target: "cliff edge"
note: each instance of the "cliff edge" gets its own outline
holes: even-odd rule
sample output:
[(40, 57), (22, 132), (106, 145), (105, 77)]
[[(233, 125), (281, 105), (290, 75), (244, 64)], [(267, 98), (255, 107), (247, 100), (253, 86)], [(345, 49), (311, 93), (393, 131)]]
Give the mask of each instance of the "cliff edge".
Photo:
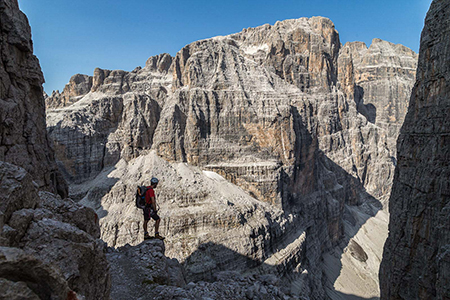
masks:
[(448, 50), (450, 46), (450, 0), (437, 0), (432, 3), (426, 18), (421, 40), (416, 82), (412, 94), (407, 114), (398, 139), (398, 164), (395, 171), (394, 182), (389, 203), (390, 215), (389, 236), (386, 242), (380, 272), (381, 299), (450, 299), (450, 120), (450, 54)]

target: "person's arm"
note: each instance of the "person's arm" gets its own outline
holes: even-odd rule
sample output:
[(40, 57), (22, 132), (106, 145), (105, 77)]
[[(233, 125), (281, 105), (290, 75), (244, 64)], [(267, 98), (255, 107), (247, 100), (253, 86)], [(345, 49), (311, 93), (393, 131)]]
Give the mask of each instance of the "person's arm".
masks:
[(151, 197), (153, 209), (155, 212), (157, 211), (156, 206), (156, 197)]

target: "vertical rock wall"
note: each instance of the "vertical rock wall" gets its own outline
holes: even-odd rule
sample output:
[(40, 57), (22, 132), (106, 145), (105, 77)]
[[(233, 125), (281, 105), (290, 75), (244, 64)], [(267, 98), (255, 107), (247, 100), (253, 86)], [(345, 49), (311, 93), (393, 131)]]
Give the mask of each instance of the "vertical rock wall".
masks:
[(68, 193), (66, 183), (57, 168), (53, 151), (47, 135), (44, 102), (42, 84), (44, 80), (37, 58), (33, 54), (30, 28), (26, 17), (19, 9), (17, 0), (0, 0), (0, 251), (0, 299), (109, 299), (110, 287), (109, 267), (105, 255), (105, 244), (99, 239), (100, 233), (98, 218), (92, 209), (81, 206), (66, 198)]
[(411, 98), (408, 111), (398, 139), (398, 163), (395, 173), (394, 183), (389, 203), (390, 213), (389, 236), (385, 245), (382, 264), (380, 271), (381, 299), (450, 299), (450, 120), (450, 0), (435, 0), (432, 4), (426, 18), (421, 40), (417, 79)]
[(57, 192), (63, 197), (67, 196), (67, 187), (65, 181), (60, 174), (55, 163), (54, 152), (47, 137), (44, 100), (42, 84), (44, 80), (38, 60), (33, 54), (33, 48), (31, 38), (31, 31), (26, 16), (19, 10), (17, 1), (5, 1), (0, 1), (0, 36), (1, 51), (0, 64), (0, 103), (1, 107), (0, 120), (0, 160), (20, 166), (30, 173), (39, 187), (53, 192)]
[[(333, 23), (326, 18), (316, 17), (282, 21), (275, 24), (245, 29), (240, 33), (193, 42), (180, 50), (174, 58), (164, 54), (149, 59), (143, 69), (139, 67), (131, 72), (95, 69), (90, 90), (87, 77), (75, 75), (60, 95), (55, 94), (48, 99), (48, 130), (58, 149), (58, 159), (75, 195), (96, 209), (101, 218), (102, 237), (111, 247), (142, 242), (142, 217), (132, 202), (136, 184), (145, 184), (152, 175), (161, 179), (158, 195), (168, 255), (180, 259), (186, 266), (191, 280), (207, 280), (215, 271), (229, 269), (268, 268), (277, 275), (286, 276), (296, 282), (295, 289), (318, 299), (325, 297), (323, 270), (324, 252), (335, 251), (330, 264), (340, 266), (340, 256), (348, 244), (348, 253), (361, 246), (365, 254), (356, 258), (349, 254), (345, 258), (355, 261), (355, 269), (370, 278), (371, 294), (364, 290), (359, 296), (377, 296), (377, 274), (380, 257), (363, 238), (354, 238), (362, 225), (380, 211), (389, 195), (395, 162), (395, 142), (414, 80), (417, 55), (405, 47), (375, 39), (370, 47), (360, 43), (341, 44)], [(384, 216), (380, 221), (382, 230), (377, 230), (376, 246), (384, 242), (386, 222)], [(338, 274), (328, 279), (333, 285)]]

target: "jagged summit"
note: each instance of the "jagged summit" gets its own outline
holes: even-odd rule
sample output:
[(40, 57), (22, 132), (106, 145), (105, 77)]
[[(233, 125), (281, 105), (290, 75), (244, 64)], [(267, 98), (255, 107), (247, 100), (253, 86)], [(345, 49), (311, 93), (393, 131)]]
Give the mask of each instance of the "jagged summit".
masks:
[[(364, 288), (353, 292), (365, 297), (378, 296), (377, 275), (382, 243), (387, 234), (387, 212), (383, 209), (389, 196), (395, 162), (396, 140), (406, 109), (415, 74), (417, 54), (397, 45), (375, 39), (368, 49), (363, 43), (348, 43), (342, 46), (333, 23), (324, 17), (289, 20), (247, 29), (235, 34), (197, 41), (183, 47), (174, 57), (164, 54), (150, 58), (144, 67), (130, 72), (95, 69), (90, 90), (81, 88), (90, 81), (81, 75), (78, 89), (74, 79), (59, 98), (47, 98), (47, 121), (49, 135), (54, 139), (60, 168), (71, 185), (72, 196), (95, 208), (101, 219), (102, 237), (111, 246), (138, 245), (142, 238), (142, 218), (132, 201), (136, 183), (144, 184), (149, 176), (162, 177), (159, 195), (163, 230), (167, 237), (167, 254), (181, 261), (192, 280), (201, 280), (204, 275), (231, 269), (264, 271), (269, 264), (275, 267), (271, 271), (292, 283), (295, 291), (321, 300), (337, 287), (340, 293), (351, 293), (349, 282)], [(227, 253), (208, 242), (234, 250)], [(342, 266), (338, 273), (324, 266)], [(354, 279), (352, 269), (365, 274)], [(201, 252), (208, 263), (198, 263)], [(242, 261), (242, 257), (252, 257), (251, 262)], [(364, 254), (353, 257), (354, 249)], [(366, 233), (375, 230), (376, 238)], [(205, 251), (197, 251), (202, 244)]]

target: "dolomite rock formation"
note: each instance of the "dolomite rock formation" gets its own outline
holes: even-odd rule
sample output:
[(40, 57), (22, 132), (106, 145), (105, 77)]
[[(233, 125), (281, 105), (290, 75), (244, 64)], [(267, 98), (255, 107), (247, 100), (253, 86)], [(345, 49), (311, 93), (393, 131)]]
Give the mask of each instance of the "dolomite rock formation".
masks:
[(37, 58), (33, 55), (30, 29), (25, 15), (20, 11), (16, 0), (0, 0), (0, 59), (0, 103), (1, 107), (0, 122), (0, 299), (109, 299), (110, 287), (109, 267), (105, 256), (106, 246), (100, 239), (100, 230), (97, 216), (93, 210), (79, 205), (69, 199), (60, 199), (68, 194), (66, 182), (57, 169), (53, 151), (48, 138), (46, 129), (44, 99), (42, 86), (43, 78)]
[(389, 204), (390, 215), (389, 236), (386, 242), (380, 272), (381, 299), (450, 299), (450, 291), (450, 140), (449, 134), (450, 122), (450, 72), (448, 68), (450, 61), (448, 50), (450, 43), (450, 28), (448, 22), (450, 15), (450, 1), (438, 0), (432, 3), (426, 18), (421, 38), (419, 61), (417, 72), (417, 80), (413, 90), (407, 114), (398, 139), (398, 164), (395, 172), (394, 183)]
[[(66, 178), (71, 184), (71, 196), (94, 208), (101, 218), (102, 237), (111, 247), (142, 242), (142, 216), (133, 203), (136, 184), (147, 184), (152, 175), (161, 179), (158, 196), (168, 256), (176, 258), (185, 266), (187, 281), (212, 280), (214, 273), (229, 269), (263, 272), (270, 266), (273, 274), (290, 279), (295, 295), (308, 295), (313, 299), (324, 299), (326, 291), (337, 289), (335, 283), (346, 284), (333, 269), (322, 279), (323, 268), (327, 264), (344, 266), (343, 261), (351, 262), (348, 271), (357, 270), (369, 279), (360, 290), (352, 291), (360, 296), (375, 298), (378, 294), (378, 277), (379, 251), (387, 233), (387, 213), (379, 213), (389, 196), (395, 162), (395, 142), (404, 114), (415, 74), (417, 55), (406, 47), (375, 39), (369, 47), (357, 42), (341, 45), (333, 23), (324, 17), (281, 21), (275, 24), (245, 29), (241, 33), (194, 42), (184, 47), (174, 57), (164, 54), (150, 58), (143, 69), (139, 67), (131, 72), (95, 69), (89, 92), (86, 88), (89, 77), (77, 86), (75, 78), (87, 78), (80, 75), (74, 76), (62, 94), (47, 99), (48, 134), (54, 139), (58, 162)], [(367, 229), (374, 229), (380, 237), (373, 239), (359, 229), (367, 222)], [(217, 244), (233, 251), (225, 253)], [(327, 252), (334, 254), (323, 260)], [(376, 221), (366, 222), (376, 215)]]
[[(99, 239), (100, 231), (97, 218), (93, 210), (79, 205), (68, 199), (63, 200), (51, 193), (37, 190), (33, 183), (32, 178), (24, 169), (4, 162), (0, 162), (0, 174), (2, 179), (0, 187), (1, 195), (1, 203), (0, 210), (2, 218), (0, 225), (0, 238), (2, 255), (0, 253), (0, 279), (8, 286), (18, 285), (23, 286), (35, 297), (58, 299), (65, 299), (70, 291), (74, 291), (88, 299), (109, 299), (109, 291), (110, 283), (108, 265), (104, 252), (107, 246)], [(14, 288), (10, 293), (14, 294)]]
[(294, 298), (284, 293), (286, 288), (282, 286), (282, 282), (275, 276), (270, 274), (260, 275), (243, 275), (237, 272), (227, 271), (216, 273), (214, 282), (196, 282), (185, 283), (182, 267), (176, 259), (170, 259), (164, 256), (165, 249), (164, 242), (154, 240), (152, 241), (145, 241), (134, 247), (127, 245), (116, 249), (110, 248), (107, 256), (112, 268), (112, 290), (111, 297), (116, 300), (135, 299), (171, 299), (175, 298), (190, 299), (269, 299), (308, 299), (303, 297)]
[(0, 104), (2, 108), (0, 115), (0, 134), (1, 138), (0, 151), (0, 160), (22, 167), (31, 174), (38, 186), (52, 192), (59, 194), (63, 197), (67, 196), (67, 186), (55, 163), (54, 153), (47, 136), (43, 90), (42, 85), (44, 79), (37, 59), (33, 54), (30, 28), (25, 15), (19, 11), (17, 1), (5, 1), (0, 1), (1, 33), (0, 96)]

